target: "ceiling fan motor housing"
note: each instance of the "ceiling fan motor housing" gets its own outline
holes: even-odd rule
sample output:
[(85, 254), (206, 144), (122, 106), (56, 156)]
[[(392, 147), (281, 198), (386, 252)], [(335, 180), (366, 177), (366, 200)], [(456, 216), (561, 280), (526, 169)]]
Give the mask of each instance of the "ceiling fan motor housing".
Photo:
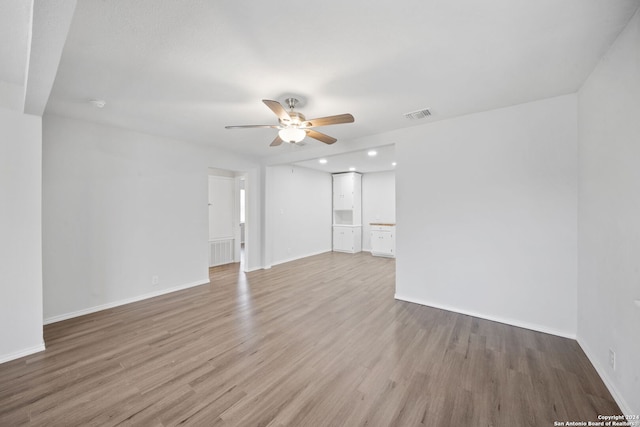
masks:
[(279, 119), (280, 123), (286, 126), (298, 126), (302, 125), (302, 123), (306, 121), (306, 120), (305, 116), (301, 113), (293, 111), (288, 112), (288, 113), (291, 119), (289, 120), (283, 119)]

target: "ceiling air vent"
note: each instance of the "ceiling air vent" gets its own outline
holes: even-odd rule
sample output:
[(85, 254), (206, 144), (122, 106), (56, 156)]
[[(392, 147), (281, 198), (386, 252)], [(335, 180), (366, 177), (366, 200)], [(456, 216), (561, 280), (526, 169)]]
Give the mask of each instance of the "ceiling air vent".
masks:
[(412, 120), (421, 119), (431, 116), (431, 113), (429, 109), (421, 109), (411, 112), (405, 113), (403, 114), (405, 118)]

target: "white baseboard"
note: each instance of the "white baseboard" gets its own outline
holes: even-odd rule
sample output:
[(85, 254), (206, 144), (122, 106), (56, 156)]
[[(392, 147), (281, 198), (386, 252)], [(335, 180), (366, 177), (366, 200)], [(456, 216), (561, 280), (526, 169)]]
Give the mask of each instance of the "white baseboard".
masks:
[(637, 415), (637, 413), (632, 413), (631, 407), (625, 400), (622, 395), (616, 387), (610, 377), (607, 371), (595, 356), (595, 355), (582, 339), (578, 336), (577, 341), (580, 346), (591, 363), (609, 391), (621, 410), (626, 415)]
[(396, 293), (395, 295), (395, 299), (427, 306), (454, 312), (475, 317), (506, 324), (535, 331), (572, 339), (576, 339), (575, 333), (570, 333), (540, 325), (502, 317), (488, 315), (481, 313), (464, 310), (455, 307), (438, 304), (423, 300), (403, 296)]
[(66, 320), (88, 314), (119, 306), (128, 304), (178, 291), (209, 283), (209, 279), (207, 279), (180, 285), (129, 298), (79, 310), (54, 316), (44, 319), (44, 325)]
[(42, 343), (36, 346), (28, 348), (15, 352), (4, 355), (0, 355), (0, 364), (24, 357), (36, 353), (40, 352), (45, 350), (45, 345), (43, 341)]

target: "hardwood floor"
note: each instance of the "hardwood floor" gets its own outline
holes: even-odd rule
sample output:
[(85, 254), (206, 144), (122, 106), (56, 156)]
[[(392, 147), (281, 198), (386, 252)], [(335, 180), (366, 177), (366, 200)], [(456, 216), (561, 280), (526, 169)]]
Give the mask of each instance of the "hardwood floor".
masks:
[(47, 351), (0, 365), (0, 426), (32, 425), (37, 426), (113, 425), (302, 426), (553, 426), (554, 421), (597, 421), (597, 414), (617, 414), (621, 412), (575, 341), (432, 308), (394, 300), (395, 260), (360, 254), (327, 253), (248, 274), (238, 273), (238, 264), (210, 269), (210, 284), (45, 326)]

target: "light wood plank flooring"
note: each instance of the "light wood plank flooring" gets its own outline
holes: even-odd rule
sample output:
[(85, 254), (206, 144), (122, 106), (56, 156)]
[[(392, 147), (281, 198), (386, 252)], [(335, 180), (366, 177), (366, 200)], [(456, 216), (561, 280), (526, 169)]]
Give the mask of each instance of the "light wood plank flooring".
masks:
[(395, 260), (356, 254), (327, 253), (248, 274), (238, 273), (238, 264), (210, 269), (210, 284), (45, 326), (47, 351), (0, 365), (0, 426), (32, 425), (37, 426), (115, 425), (304, 426), (553, 426), (554, 421), (596, 420), (597, 414), (617, 414), (621, 412), (575, 341), (409, 303), (394, 300)]

